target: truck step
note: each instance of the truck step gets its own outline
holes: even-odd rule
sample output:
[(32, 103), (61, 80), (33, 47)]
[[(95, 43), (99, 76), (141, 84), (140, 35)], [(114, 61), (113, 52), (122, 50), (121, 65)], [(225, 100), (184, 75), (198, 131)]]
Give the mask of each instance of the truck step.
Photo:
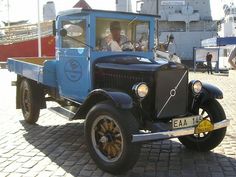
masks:
[(75, 115), (75, 113), (63, 107), (59, 107), (59, 106), (57, 107), (50, 107), (49, 110), (55, 113), (64, 118), (65, 118), (70, 121), (73, 120), (73, 119)]

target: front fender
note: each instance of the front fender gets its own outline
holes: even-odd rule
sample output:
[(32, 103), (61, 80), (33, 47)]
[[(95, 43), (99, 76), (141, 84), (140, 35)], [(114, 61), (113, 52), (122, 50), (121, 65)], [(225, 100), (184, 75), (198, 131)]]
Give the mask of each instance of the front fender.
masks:
[(203, 95), (208, 97), (210, 98), (219, 99), (223, 99), (223, 92), (217, 87), (210, 84), (203, 83), (202, 92)]
[[(208, 100), (213, 99), (223, 99), (223, 92), (218, 88), (217, 87), (210, 84), (202, 83), (202, 90), (200, 94), (200, 95), (197, 96), (193, 94), (191, 89), (191, 85), (189, 87), (190, 91), (189, 96), (189, 111), (193, 113), (198, 114), (199, 107), (207, 102)], [(191, 82), (189, 83), (191, 84)]]
[(123, 109), (131, 109), (133, 106), (133, 99), (127, 94), (123, 92), (115, 91), (108, 91), (101, 89), (96, 89), (89, 94), (88, 98), (87, 98), (85, 103), (94, 97), (101, 97), (105, 98), (110, 101), (117, 107)]
[(197, 104), (200, 105), (204, 104), (206, 102), (211, 99), (223, 99), (223, 92), (217, 87), (210, 84), (203, 83), (202, 90), (201, 94), (196, 98)]
[(109, 101), (116, 107), (122, 109), (129, 109), (133, 108), (133, 100), (128, 94), (118, 91), (111, 91), (100, 89), (96, 89), (91, 92), (86, 99), (77, 112), (75, 118), (84, 118), (90, 109), (96, 104), (103, 101)]

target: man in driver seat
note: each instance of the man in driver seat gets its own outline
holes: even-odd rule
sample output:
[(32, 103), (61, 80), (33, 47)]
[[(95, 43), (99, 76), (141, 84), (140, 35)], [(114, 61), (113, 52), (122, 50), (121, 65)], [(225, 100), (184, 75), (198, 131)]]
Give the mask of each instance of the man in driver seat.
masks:
[(121, 26), (119, 21), (112, 21), (110, 24), (110, 30), (111, 34), (110, 34), (103, 39), (102, 38), (101, 45), (101, 50), (104, 51), (122, 51), (121, 45), (122, 45), (128, 42), (128, 38), (124, 35), (121, 34)]

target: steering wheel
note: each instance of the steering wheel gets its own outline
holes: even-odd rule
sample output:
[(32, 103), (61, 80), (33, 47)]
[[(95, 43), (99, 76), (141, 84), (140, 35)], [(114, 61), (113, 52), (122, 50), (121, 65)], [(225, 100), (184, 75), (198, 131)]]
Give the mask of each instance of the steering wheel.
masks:
[(122, 51), (133, 51), (134, 49), (132, 42), (133, 41), (127, 40), (129, 41), (126, 41), (120, 44), (120, 49), (121, 47)]
[[(120, 48), (121, 46), (122, 51), (135, 51), (133, 50), (141, 51), (142, 49), (141, 50), (141, 46), (140, 42), (136, 41), (133, 41), (129, 40), (127, 41), (126, 41), (120, 44)], [(131, 45), (124, 45), (126, 44), (130, 43), (129, 44)]]

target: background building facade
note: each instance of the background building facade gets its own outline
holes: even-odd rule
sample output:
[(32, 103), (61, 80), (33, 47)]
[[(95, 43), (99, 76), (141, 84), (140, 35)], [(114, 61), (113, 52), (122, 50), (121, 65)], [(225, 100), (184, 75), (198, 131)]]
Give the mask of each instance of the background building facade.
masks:
[(193, 47), (201, 47), (201, 40), (212, 37), (217, 35), (217, 21), (212, 20), (211, 11), (210, 0), (158, 0), (143, 0), (143, 4), (141, 9), (141, 13), (156, 14), (158, 13), (161, 16), (159, 20), (159, 34), (158, 34), (160, 42), (165, 42), (168, 34), (174, 35), (176, 48), (176, 53), (182, 58), (183, 62), (189, 65), (192, 65), (193, 57)]

